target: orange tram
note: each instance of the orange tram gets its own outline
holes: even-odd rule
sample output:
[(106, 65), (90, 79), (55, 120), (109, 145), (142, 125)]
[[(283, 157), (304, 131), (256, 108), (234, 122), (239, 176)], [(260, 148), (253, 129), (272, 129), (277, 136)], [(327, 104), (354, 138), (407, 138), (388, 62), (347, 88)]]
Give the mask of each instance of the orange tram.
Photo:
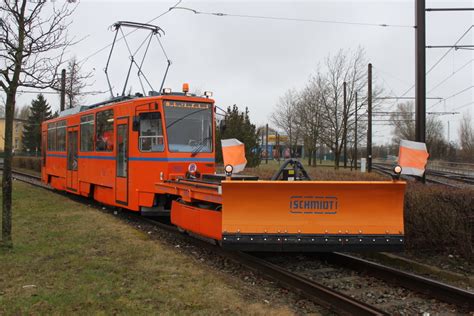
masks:
[(89, 106), (82, 106), (62, 111), (60, 116), (42, 124), (42, 181), (59, 190), (92, 198), (104, 204), (154, 216), (159, 215), (169, 216), (172, 223), (187, 232), (217, 241), (222, 247), (247, 251), (355, 251), (361, 250), (396, 251), (403, 249), (404, 237), (403, 210), (405, 182), (396, 180), (372, 182), (352, 181), (261, 181), (252, 176), (216, 174), (215, 149), (215, 107), (209, 93), (200, 97), (185, 92), (175, 93), (165, 88), (162, 93), (144, 97), (123, 97)]

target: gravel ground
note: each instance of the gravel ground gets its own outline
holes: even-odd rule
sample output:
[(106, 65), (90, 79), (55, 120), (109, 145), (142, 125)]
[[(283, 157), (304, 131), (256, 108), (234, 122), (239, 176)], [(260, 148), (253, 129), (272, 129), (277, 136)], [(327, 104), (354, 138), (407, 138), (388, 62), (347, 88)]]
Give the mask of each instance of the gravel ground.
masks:
[[(392, 267), (427, 277), (437, 281), (446, 283), (470, 291), (474, 291), (474, 263), (467, 260), (461, 256), (456, 254), (442, 254), (431, 251), (420, 251), (416, 253), (405, 252), (380, 256), (375, 255), (351, 253), (350, 255), (356, 256)], [(396, 260), (392, 260), (387, 256), (393, 256), (410, 260), (405, 262)], [(412, 266), (411, 261), (421, 264), (421, 266)]]
[(472, 277), (474, 276), (474, 263), (467, 260), (461, 256), (454, 253), (446, 255), (437, 253), (429, 252), (418, 252), (416, 253), (407, 252), (399, 254), (399, 255), (415, 261), (433, 266), (456, 273)]
[(266, 258), (270, 261), (291, 271), (335, 289), (388, 312), (393, 315), (466, 315), (466, 312), (458, 310), (456, 306), (443, 303), (406, 289), (388, 284), (375, 278), (366, 276), (354, 271), (329, 264), (314, 256), (296, 255), (273, 255)]

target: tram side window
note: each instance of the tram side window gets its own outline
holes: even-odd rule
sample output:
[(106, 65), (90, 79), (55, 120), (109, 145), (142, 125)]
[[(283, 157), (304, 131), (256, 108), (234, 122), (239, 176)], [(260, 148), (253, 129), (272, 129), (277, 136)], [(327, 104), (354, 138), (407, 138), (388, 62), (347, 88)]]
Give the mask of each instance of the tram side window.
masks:
[(92, 114), (90, 115), (86, 115), (81, 117), (80, 130), (80, 149), (82, 152), (86, 152), (93, 151), (94, 149), (94, 115)]
[(96, 151), (109, 151), (107, 152), (113, 151), (114, 141), (114, 129), (113, 125), (114, 121), (113, 110), (105, 110), (107, 111), (98, 112), (96, 115)]
[(56, 123), (51, 123), (47, 125), (49, 126), (48, 127), (47, 140), (48, 144), (47, 149), (48, 147), (48, 151), (55, 151), (56, 149)]
[(162, 126), (161, 116), (159, 112), (152, 112), (150, 113), (144, 113), (140, 114), (140, 128), (139, 141), (140, 151), (145, 152), (162, 152), (164, 149), (164, 144)]
[(59, 121), (61, 122), (57, 122), (56, 135), (57, 140), (56, 145), (57, 145), (56, 148), (57, 151), (66, 151), (66, 121)]

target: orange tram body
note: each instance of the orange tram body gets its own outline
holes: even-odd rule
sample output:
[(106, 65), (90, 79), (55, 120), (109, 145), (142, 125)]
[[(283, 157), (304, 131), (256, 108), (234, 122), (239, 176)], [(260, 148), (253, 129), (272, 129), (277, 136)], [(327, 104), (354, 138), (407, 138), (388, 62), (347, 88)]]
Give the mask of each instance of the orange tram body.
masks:
[[(131, 97), (65, 110), (59, 116), (42, 124), (42, 181), (59, 190), (88, 197), (107, 205), (119, 207), (149, 215), (168, 215), (173, 224), (188, 232), (215, 240), (224, 248), (252, 251), (339, 251), (352, 250), (396, 251), (402, 249), (404, 241), (403, 202), (405, 183), (401, 181), (355, 182), (342, 181), (260, 181), (254, 177), (234, 175), (230, 177), (216, 174), (215, 149), (215, 108), (213, 99), (181, 93), (169, 93), (146, 97)], [(198, 170), (191, 174), (188, 170)]]

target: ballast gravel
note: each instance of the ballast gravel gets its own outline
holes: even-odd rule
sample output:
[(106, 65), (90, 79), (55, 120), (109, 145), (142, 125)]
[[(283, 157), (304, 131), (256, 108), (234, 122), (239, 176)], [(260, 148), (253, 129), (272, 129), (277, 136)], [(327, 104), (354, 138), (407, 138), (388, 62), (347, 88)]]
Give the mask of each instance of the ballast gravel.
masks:
[(279, 256), (266, 257), (269, 261), (284, 268), (332, 288), (366, 303), (376, 306), (392, 315), (421, 315), (425, 314), (434, 315), (470, 315), (467, 311), (458, 310), (457, 307), (391, 284), (346, 268), (339, 267), (328, 263), (314, 256), (299, 255), (295, 257), (294, 255), (277, 255)]

